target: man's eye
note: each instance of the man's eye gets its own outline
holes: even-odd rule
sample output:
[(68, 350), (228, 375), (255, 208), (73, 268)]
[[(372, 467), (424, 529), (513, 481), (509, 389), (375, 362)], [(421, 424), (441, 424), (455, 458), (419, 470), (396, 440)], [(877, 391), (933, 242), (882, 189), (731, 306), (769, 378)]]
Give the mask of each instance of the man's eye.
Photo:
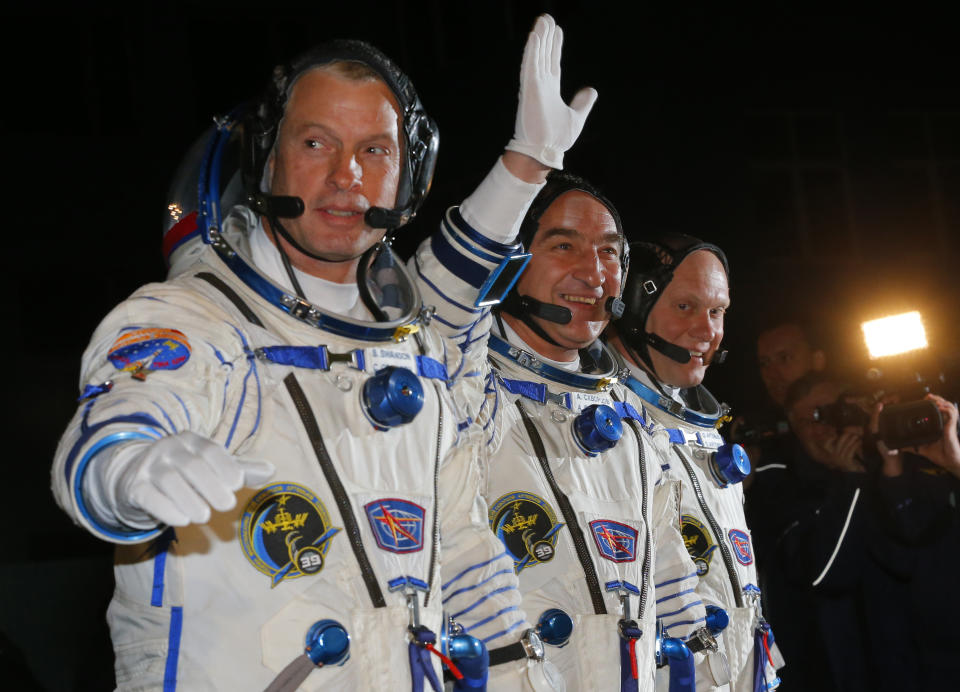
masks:
[(365, 149), (365, 153), (377, 155), (385, 155), (389, 154), (389, 150), (385, 147), (381, 146), (370, 146)]
[(320, 149), (323, 146), (321, 141), (316, 139), (306, 139), (305, 144), (306, 148), (314, 150)]

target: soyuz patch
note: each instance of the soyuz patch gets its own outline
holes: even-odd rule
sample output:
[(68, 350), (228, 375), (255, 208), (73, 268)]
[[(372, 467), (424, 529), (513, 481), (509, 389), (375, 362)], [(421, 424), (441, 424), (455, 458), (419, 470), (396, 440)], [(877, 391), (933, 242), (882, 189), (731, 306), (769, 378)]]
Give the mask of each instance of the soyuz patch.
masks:
[(753, 559), (752, 548), (749, 537), (745, 532), (735, 529), (730, 529), (728, 535), (736, 558), (742, 565), (749, 565), (753, 563)]
[(605, 558), (615, 562), (633, 562), (636, 558), (636, 550), (638, 531), (630, 526), (611, 520), (595, 520), (590, 523), (591, 531), (601, 554)]
[(276, 483), (264, 488), (249, 501), (241, 518), (240, 537), (243, 552), (254, 567), (271, 578), (271, 589), (284, 580), (318, 573), (322, 570), (332, 539), (342, 528), (331, 526), (329, 514), (320, 500), (308, 489), (294, 483)]
[(419, 551), (423, 548), (423, 534), (425, 509), (415, 503), (400, 499), (388, 498), (376, 500), (365, 505), (365, 510), (378, 546), (384, 550), (396, 553), (407, 553)]
[(134, 330), (121, 335), (111, 347), (107, 355), (108, 360), (119, 370), (131, 373), (135, 379), (144, 379), (151, 370), (174, 370), (180, 368), (190, 357), (191, 347), (187, 338), (182, 332), (172, 329), (148, 328)]
[(521, 491), (515, 491), (502, 496), (495, 501), (489, 510), (488, 517), (491, 529), (504, 545), (514, 561), (516, 573), (520, 573), (523, 569), (551, 561), (555, 557), (558, 538), (558, 533), (564, 524), (557, 522), (556, 514), (544, 499), (532, 493)]
[(717, 546), (711, 539), (711, 534), (705, 525), (694, 516), (684, 513), (681, 517), (681, 531), (685, 546), (696, 567), (698, 576), (702, 577), (708, 573), (711, 561)]

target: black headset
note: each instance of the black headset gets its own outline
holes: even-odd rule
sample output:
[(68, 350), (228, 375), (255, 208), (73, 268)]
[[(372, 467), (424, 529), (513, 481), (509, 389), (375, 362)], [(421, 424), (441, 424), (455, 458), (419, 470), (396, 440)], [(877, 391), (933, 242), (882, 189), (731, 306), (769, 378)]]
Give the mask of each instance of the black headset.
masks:
[(318, 45), (286, 65), (277, 66), (265, 92), (244, 121), (243, 183), (252, 209), (269, 217), (294, 218), (303, 214), (303, 201), (296, 197), (274, 196), (260, 190), (260, 180), (277, 136), (281, 120), (293, 85), (300, 76), (311, 69), (335, 62), (357, 62), (366, 65), (378, 74), (392, 91), (401, 108), (404, 147), (402, 167), (396, 205), (393, 209), (372, 207), (367, 210), (364, 220), (373, 228), (396, 229), (408, 223), (415, 215), (429, 192), (435, 167), (439, 144), (439, 128), (426, 112), (410, 80), (385, 54), (366, 42), (355, 40), (335, 40)]

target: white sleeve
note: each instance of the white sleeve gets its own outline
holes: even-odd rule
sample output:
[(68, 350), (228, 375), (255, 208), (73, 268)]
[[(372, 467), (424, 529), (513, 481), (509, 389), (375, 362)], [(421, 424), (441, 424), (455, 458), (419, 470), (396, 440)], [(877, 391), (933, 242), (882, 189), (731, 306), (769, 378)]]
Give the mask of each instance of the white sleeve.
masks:
[[(84, 495), (84, 477), (94, 461), (108, 463), (129, 456), (115, 453), (123, 446), (152, 441), (187, 429), (214, 440), (233, 452), (254, 433), (259, 419), (259, 401), (255, 393), (256, 379), (248, 375), (258, 366), (248, 353), (241, 334), (228, 324), (228, 316), (197, 293), (165, 284), (148, 285), (112, 311), (99, 326), (83, 358), (80, 405), (59, 443), (52, 470), (52, 486), (57, 502), (75, 522), (102, 539), (119, 543), (134, 543), (149, 540), (161, 531), (157, 528), (118, 527), (104, 520), (110, 509)], [(157, 362), (140, 377), (134, 377), (117, 356), (125, 346), (150, 343), (155, 338), (172, 345), (177, 357), (167, 364)]]
[(655, 562), (654, 576), (657, 618), (662, 620), (668, 636), (686, 639), (696, 630), (704, 626), (706, 613), (704, 605), (696, 590), (699, 580), (695, 566), (686, 549), (680, 529), (679, 500), (679, 481), (664, 481), (655, 486), (652, 519), (654, 524)]

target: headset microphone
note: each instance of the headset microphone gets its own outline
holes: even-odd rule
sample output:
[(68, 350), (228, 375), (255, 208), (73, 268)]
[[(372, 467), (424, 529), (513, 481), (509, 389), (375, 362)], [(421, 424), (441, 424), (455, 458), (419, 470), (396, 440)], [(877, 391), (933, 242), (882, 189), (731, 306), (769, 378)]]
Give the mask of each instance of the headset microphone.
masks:
[(268, 218), (297, 218), (304, 214), (305, 208), (302, 199), (296, 196), (274, 195), (269, 195), (265, 193), (255, 193), (248, 196), (248, 201), (254, 211)]

